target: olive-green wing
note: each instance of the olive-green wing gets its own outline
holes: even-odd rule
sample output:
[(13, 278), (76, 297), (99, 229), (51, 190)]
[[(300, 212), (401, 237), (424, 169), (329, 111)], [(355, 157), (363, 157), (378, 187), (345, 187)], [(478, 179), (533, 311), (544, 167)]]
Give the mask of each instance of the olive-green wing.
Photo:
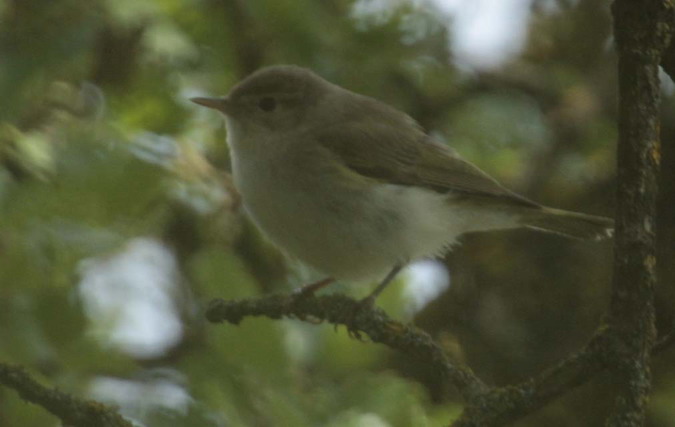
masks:
[(411, 121), (403, 126), (360, 121), (351, 121), (339, 126), (331, 126), (316, 133), (315, 137), (322, 146), (326, 148), (343, 162), (347, 167), (364, 176), (386, 182), (402, 185), (412, 185), (424, 187), (440, 192), (452, 192), (484, 198), (484, 202), (492, 201), (502, 203), (539, 207), (540, 205), (506, 189), (490, 176), (472, 164), (462, 159), (446, 147), (433, 141)]

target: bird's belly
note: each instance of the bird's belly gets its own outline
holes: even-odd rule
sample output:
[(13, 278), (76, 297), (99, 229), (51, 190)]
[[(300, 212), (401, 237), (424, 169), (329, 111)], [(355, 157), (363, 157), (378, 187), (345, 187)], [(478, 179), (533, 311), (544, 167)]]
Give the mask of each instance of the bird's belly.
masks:
[(244, 202), (249, 215), (269, 239), (290, 255), (304, 262), (323, 273), (338, 279), (353, 280), (377, 279), (398, 261), (398, 255), (387, 243), (392, 240), (392, 234), (396, 228), (397, 218), (382, 212), (368, 212), (367, 207), (363, 205), (363, 195), (352, 194), (349, 201), (340, 200), (333, 194), (309, 191), (273, 191), (265, 190), (250, 194), (243, 194)]
[(235, 174), (235, 182), (240, 190), (248, 213), (268, 238), (287, 253), (329, 276), (344, 280), (379, 280), (396, 264), (424, 256), (437, 254), (454, 241), (458, 233), (454, 233), (448, 219), (447, 198), (434, 192), (389, 184), (340, 185), (340, 179), (288, 179), (277, 173), (266, 174), (258, 172), (255, 177), (248, 180)]

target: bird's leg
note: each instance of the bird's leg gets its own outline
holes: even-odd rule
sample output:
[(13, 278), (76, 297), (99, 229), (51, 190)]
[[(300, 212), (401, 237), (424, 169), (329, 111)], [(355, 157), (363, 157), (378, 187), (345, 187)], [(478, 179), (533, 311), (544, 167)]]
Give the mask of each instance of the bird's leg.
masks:
[(386, 276), (368, 296), (360, 300), (350, 315), (346, 323), (349, 336), (358, 340), (363, 341), (361, 333), (355, 326), (355, 322), (360, 313), (364, 310), (372, 308), (376, 299), (379, 295), (393, 280), (404, 266), (404, 263), (399, 263), (394, 266)]
[(401, 270), (405, 264), (399, 263), (394, 266), (386, 276), (370, 294), (366, 297), (361, 300), (360, 303), (363, 307), (372, 306), (377, 298), (380, 294), (393, 280)]
[(335, 279), (329, 277), (303, 286), (295, 291), (294, 292), (297, 296), (304, 297), (313, 296), (315, 292), (329, 285), (335, 281)]

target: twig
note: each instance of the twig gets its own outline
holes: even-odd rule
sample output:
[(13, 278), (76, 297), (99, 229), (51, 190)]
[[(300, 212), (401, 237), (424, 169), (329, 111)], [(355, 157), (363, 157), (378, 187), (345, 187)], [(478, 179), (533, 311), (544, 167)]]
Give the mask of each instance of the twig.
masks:
[(0, 362), (0, 383), (15, 390), (25, 400), (40, 406), (44, 408), (60, 419), (64, 425), (76, 427), (89, 427), (93, 426), (106, 427), (132, 427), (131, 423), (125, 419), (113, 408), (99, 402), (77, 398), (53, 388), (44, 387), (34, 379), (21, 367)]
[[(215, 323), (226, 322), (237, 325), (247, 316), (264, 316), (272, 319), (295, 318), (314, 323), (326, 321), (338, 325), (345, 325), (357, 334), (362, 333), (368, 335), (371, 340), (419, 358), (425, 363), (431, 362), (439, 373), (459, 390), (466, 403), (464, 412), (452, 427), (496, 426), (510, 423), (540, 408), (566, 392), (586, 382), (609, 366), (615, 340), (614, 332), (603, 325), (585, 347), (539, 375), (518, 384), (499, 388), (487, 386), (473, 374), (470, 368), (457, 362), (451, 362), (441, 349), (427, 333), (416, 328), (393, 321), (382, 311), (376, 308), (359, 310), (359, 302), (343, 295), (297, 297), (297, 295), (284, 295), (276, 294), (258, 298), (226, 301), (219, 298), (211, 302), (206, 314), (208, 320)], [(673, 331), (663, 336), (653, 350), (655, 354), (674, 344)]]
[(355, 300), (342, 295), (318, 296), (281, 295), (277, 294), (255, 299), (236, 300), (232, 301), (214, 300), (207, 311), (207, 319), (212, 322), (228, 322), (236, 325), (246, 316), (265, 316), (274, 319), (286, 317), (327, 321), (336, 325), (346, 325), (354, 335), (366, 334), (373, 342), (380, 343), (418, 358), (424, 363), (429, 363), (452, 384), (456, 386), (463, 398), (469, 403), (478, 399), (488, 391), (487, 386), (473, 374), (470, 368), (459, 363), (451, 361), (441, 348), (427, 333), (409, 325), (404, 325), (391, 319), (379, 308), (364, 308)]

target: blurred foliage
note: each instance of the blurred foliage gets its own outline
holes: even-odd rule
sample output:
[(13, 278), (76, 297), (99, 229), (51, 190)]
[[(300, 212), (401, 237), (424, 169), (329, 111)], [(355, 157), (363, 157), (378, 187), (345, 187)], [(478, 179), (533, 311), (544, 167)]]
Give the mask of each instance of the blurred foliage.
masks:
[[(23, 364), (46, 382), (72, 393), (118, 404), (123, 413), (146, 426), (431, 426), (447, 424), (461, 410), (461, 401), (414, 361), (377, 346), (351, 341), (344, 331), (290, 321), (248, 320), (238, 327), (205, 325), (200, 312), (210, 297), (237, 298), (290, 287), (305, 279), (290, 277), (282, 257), (246, 222), (228, 175), (228, 156), (222, 120), (213, 113), (189, 104), (187, 97), (200, 93), (222, 93), (246, 74), (265, 64), (292, 63), (310, 67), (332, 81), (390, 103), (410, 113), (431, 132), (514, 189), (551, 206), (612, 215), (615, 127), (615, 59), (611, 50), (608, 1), (532, 1), (528, 40), (520, 53), (495, 70), (470, 70), (455, 63), (450, 49), (452, 20), (429, 0), (299, 0), (59, 0), (5, 0), (0, 2), (0, 253), (0, 360)], [(599, 322), (607, 303), (611, 269), (611, 243), (581, 243), (522, 230), (470, 236), (447, 258), (452, 286), (415, 316), (416, 323), (432, 333), (489, 382), (501, 384), (525, 379), (582, 345)], [(520, 422), (518, 426), (600, 426), (611, 386), (603, 375)], [(675, 426), (675, 356), (672, 350), (657, 358), (650, 426)], [(19, 399), (12, 391), (0, 388), (0, 427), (53, 425), (52, 415)], [(664, 262), (659, 302), (659, 325), (673, 323), (675, 273)], [(673, 92), (665, 94), (663, 170), (675, 171)], [(166, 294), (172, 320), (142, 306), (135, 298)], [(405, 317), (402, 282), (379, 301), (387, 310)], [(159, 339), (143, 352), (122, 344), (129, 330)], [(675, 217), (662, 217), (662, 235), (675, 236)], [(664, 195), (675, 192), (671, 179), (664, 179)], [(143, 285), (142, 291), (127, 294), (124, 288)], [(357, 294), (353, 288), (338, 285), (332, 289)], [(661, 202), (662, 212), (673, 212), (667, 199)], [(97, 286), (93, 303), (85, 286)], [(177, 339), (160, 340), (171, 331)]]

